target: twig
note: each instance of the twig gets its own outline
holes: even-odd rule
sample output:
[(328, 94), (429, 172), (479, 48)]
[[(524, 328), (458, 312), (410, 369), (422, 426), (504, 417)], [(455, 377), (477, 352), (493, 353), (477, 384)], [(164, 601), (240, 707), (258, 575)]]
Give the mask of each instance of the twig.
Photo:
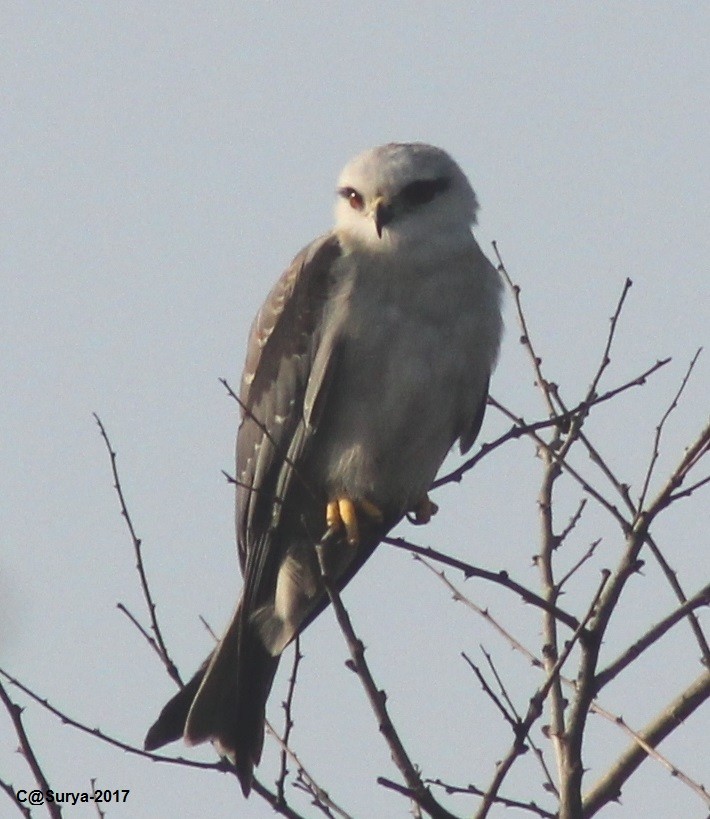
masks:
[[(504, 628), (493, 618), (488, 610), (481, 608), (468, 598), (447, 579), (443, 572), (439, 572), (424, 561), (422, 561), (447, 587), (453, 594), (454, 599), (464, 604), (484, 619), (509, 643), (512, 648), (522, 654), (535, 668), (543, 668), (543, 662)], [(623, 729), (631, 738), (638, 738), (638, 744), (643, 750), (648, 744), (619, 716), (611, 712), (594, 699), (590, 704), (589, 709), (594, 714)], [(652, 756), (670, 770), (679, 770), (669, 760), (654, 749)], [(576, 692), (577, 684), (563, 675), (560, 675), (561, 680), (568, 689)], [(685, 781), (689, 778), (684, 774), (681, 781)], [(693, 783), (697, 789), (703, 787)]]
[[(267, 720), (266, 724), (267, 730), (281, 748), (283, 754), (292, 760), (297, 767), (299, 776), (304, 784), (304, 790), (313, 797), (318, 807), (328, 809), (327, 814), (331, 815), (336, 814), (344, 819), (353, 819), (348, 813), (333, 801), (329, 794), (317, 782), (307, 769), (299, 757), (288, 745), (285, 739), (276, 732), (271, 724)], [(277, 796), (285, 803), (280, 787), (277, 787)]]
[[(495, 800), (497, 804), (530, 812), (545, 819), (554, 819), (555, 815), (538, 806), (535, 802), (523, 802), (498, 795)], [(439, 779), (426, 779), (427, 784), (431, 784), (443, 788), (449, 795), (460, 794), (464, 795), (483, 796), (485, 792), (474, 785), (470, 784), (466, 786), (458, 786), (446, 783)]]
[[(550, 792), (556, 794), (558, 793), (557, 788), (553, 780), (541, 749), (535, 742), (530, 734), (528, 734), (527, 743), (533, 751), (537, 760), (541, 767), (546, 782), (544, 787)], [(491, 655), (481, 646), (481, 649), (496, 680), (503, 696), (515, 718), (517, 724), (521, 722), (521, 718), (505, 687), (501, 678), (493, 662)]]
[[(669, 584), (680, 602), (684, 604), (688, 599), (678, 580), (676, 573), (668, 563), (654, 539), (648, 532), (646, 538), (646, 543), (660, 566)], [(708, 668), (710, 668), (710, 647), (706, 639), (702, 628), (694, 612), (689, 612), (687, 618), (702, 653), (703, 661)]]
[(300, 651), (300, 637), (297, 636), (294, 643), (294, 654), (291, 674), (289, 680), (286, 698), (282, 704), (284, 712), (284, 724), (283, 743), (282, 747), (280, 773), (276, 783), (278, 795), (285, 802), (285, 781), (288, 773), (287, 762), (290, 735), (294, 724), (293, 715), (293, 701), (299, 666), (303, 656)]
[(588, 392), (588, 396), (592, 396), (595, 394), (602, 375), (610, 362), (610, 353), (616, 331), (617, 324), (623, 308), (628, 293), (633, 283), (631, 279), (627, 278), (624, 283), (620, 297), (613, 315), (610, 319), (610, 326), (600, 364), (591, 384)]
[(586, 627), (594, 612), (598, 601), (602, 594), (609, 576), (607, 572), (602, 572), (602, 577), (597, 590), (586, 614), (571, 639), (567, 641), (559, 657), (548, 673), (546, 679), (531, 698), (525, 718), (521, 721), (512, 746), (505, 758), (497, 765), (497, 769), (491, 784), (486, 792), (478, 811), (475, 815), (475, 819), (485, 819), (494, 803), (495, 799), (502, 784), (516, 758), (526, 751), (525, 740), (532, 726), (543, 713), (543, 704), (573, 648)]
[[(710, 450), (710, 423), (708, 423), (695, 440), (686, 450), (679, 463), (653, 501), (649, 505), (647, 509), (639, 511), (636, 522), (639, 527), (647, 531), (651, 522), (659, 513), (677, 499), (686, 496), (688, 492), (675, 492), (683, 483), (690, 472)], [(701, 486), (706, 481), (700, 481)]]
[(463, 604), (474, 611), (482, 617), (511, 644), (513, 648), (518, 650), (531, 661), (532, 665), (541, 669), (544, 667), (542, 661), (537, 658), (515, 639), (512, 634), (508, 631), (490, 615), (489, 611), (478, 606), (469, 598), (462, 593), (446, 576), (443, 571), (438, 571), (430, 564), (425, 560), (421, 558), (416, 558), (446, 586), (450, 591), (454, 600)]
[(536, 377), (536, 383), (543, 394), (550, 416), (558, 415), (559, 404), (556, 408), (554, 400), (556, 394), (548, 381), (544, 377), (541, 370), (541, 359), (536, 352), (533, 346), (525, 315), (523, 310), (520, 295), (521, 287), (513, 282), (504, 264), (496, 242), (491, 242), (498, 262), (498, 270), (502, 275), (513, 295), (516, 308), (518, 321), (522, 332), (520, 342), (528, 351)]
[(555, 588), (556, 596), (561, 592), (564, 586), (569, 580), (594, 554), (601, 541), (601, 537), (591, 543), (587, 551), (583, 554), (560, 580), (556, 584)]
[(579, 623), (573, 616), (511, 579), (505, 571), (495, 572), (479, 568), (429, 547), (423, 547), (402, 538), (385, 537), (382, 541), (388, 544), (411, 552), (416, 560), (418, 556), (423, 556), (435, 561), (442, 563), (463, 572), (466, 578), (479, 577), (500, 585), (512, 591), (518, 595), (526, 602), (550, 613), (572, 630), (576, 629)]
[[(99, 802), (95, 800), (94, 803), (95, 809), (99, 819), (104, 819), (106, 814), (101, 808)], [(92, 791), (92, 795), (95, 797), (97, 790), (96, 785), (97, 779), (93, 777), (90, 779), (90, 783)]]
[[(583, 815), (586, 819), (593, 816), (605, 805), (612, 801), (617, 801), (623, 785), (660, 742), (710, 697), (710, 672), (705, 671), (684, 691), (669, 704), (664, 711), (639, 733), (634, 735), (634, 741), (598, 783), (588, 792), (583, 801)], [(678, 777), (704, 800), (706, 804), (710, 804), (710, 797), (706, 789), (691, 780), (675, 767), (667, 765), (673, 776)], [(626, 725), (619, 717), (619, 724)], [(666, 764), (665, 760), (661, 758), (662, 764)]]
[(419, 773), (410, 759), (390, 718), (386, 706), (386, 693), (377, 687), (364, 656), (365, 648), (362, 642), (355, 634), (348, 614), (343, 604), (338, 591), (329, 575), (324, 553), (330, 534), (329, 530), (316, 547), (322, 581), (327, 593), (350, 652), (353, 668), (358, 675), (378, 721), (380, 731), (388, 744), (394, 761), (412, 792), (412, 798), (435, 819), (454, 819), (453, 815), (444, 809), (434, 798), (429, 790), (423, 783)]
[(164, 663), (164, 657), (156, 641), (137, 619), (128, 609), (123, 603), (119, 602), (116, 605), (117, 609), (122, 612), (139, 632), (151, 648), (156, 652), (162, 663)]
[(700, 607), (710, 605), (710, 584), (707, 584), (704, 588), (669, 615), (664, 618), (650, 629), (605, 669), (596, 675), (596, 689), (600, 690), (643, 653), (647, 649), (656, 642), (681, 620), (687, 617), (688, 613)]
[[(236, 393), (231, 387), (225, 378), (220, 378), (219, 381), (225, 388), (228, 394), (238, 405), (244, 415), (253, 421), (269, 442), (274, 449), (288, 466), (304, 488), (314, 497), (316, 497), (316, 493), (306, 479), (302, 476), (296, 463), (288, 457), (287, 453), (283, 451), (284, 447), (278, 443), (271, 432), (267, 427), (254, 413)], [(260, 491), (256, 487), (240, 483), (239, 485), (243, 486), (251, 492), (256, 492)], [(282, 498), (272, 498), (278, 503), (282, 503)], [(222, 473), (227, 475), (228, 480), (233, 480), (237, 484), (237, 479), (231, 479), (227, 473)]]
[[(584, 400), (571, 409), (549, 418), (532, 423), (528, 423), (521, 417), (510, 416), (514, 422), (512, 427), (506, 432), (491, 442), (483, 443), (478, 451), (458, 467), (435, 481), (432, 485), (432, 490), (451, 482), (460, 482), (465, 474), (473, 468), (482, 458), (509, 441), (518, 439), (530, 433), (553, 427), (568, 427), (574, 417), (580, 413), (588, 413), (590, 409), (611, 400), (620, 394), (636, 386), (644, 386), (649, 376), (669, 363), (671, 359), (667, 358), (658, 361), (641, 374), (619, 386), (589, 401)], [(496, 406), (496, 400), (489, 397), (489, 404)]]
[(104, 426), (98, 415), (93, 414), (109, 454), (115, 489), (120, 503), (121, 514), (126, 522), (133, 544), (137, 569), (145, 602), (148, 609), (152, 630), (159, 649), (159, 654), (169, 675), (181, 688), (183, 684), (177, 668), (170, 656), (164, 641), (160, 627), (158, 623), (155, 603), (150, 590), (142, 556), (142, 541), (137, 535), (126, 504), (117, 468), (117, 455), (113, 449)]
[[(12, 721), (19, 743), (21, 752), (31, 770), (39, 789), (45, 793), (49, 790), (50, 786), (35, 753), (22, 721), (22, 708), (13, 702), (7, 693), (4, 686), (0, 682), (0, 698)], [(57, 803), (47, 801), (45, 804), (48, 812), (52, 819), (61, 819), (62, 813)]]
[(281, 803), (277, 794), (272, 792), (267, 788), (255, 777), (252, 779), (252, 790), (256, 793), (270, 805), (274, 812), (291, 819), (306, 819), (302, 815), (296, 811), (287, 804)]
[(679, 387), (670, 404), (664, 413), (655, 431), (652, 453), (645, 475), (638, 503), (638, 509), (642, 508), (645, 502), (654, 470), (660, 454), (660, 445), (663, 432), (666, 423), (673, 411), (677, 408), (679, 401), (702, 351), (702, 348), (698, 348), (688, 367)]
[[(525, 432), (541, 449), (550, 454), (551, 458), (566, 472), (593, 498), (615, 519), (625, 533), (628, 531), (630, 525), (620, 511), (597, 490), (575, 469), (541, 437), (534, 430)], [(489, 403), (513, 421), (515, 417), (513, 412), (495, 400), (491, 399)]]
[(204, 617), (203, 615), (199, 614), (198, 617), (200, 621), (210, 637), (211, 637), (215, 644), (219, 643), (219, 638), (218, 636)]
[(577, 508), (565, 527), (557, 537), (556, 549), (560, 547), (571, 533), (580, 521), (588, 500), (587, 498), (582, 498)]
[(22, 815), (26, 817), (26, 819), (31, 819), (31, 813), (30, 809), (26, 807), (18, 800), (16, 791), (11, 784), (4, 781), (5, 780), (0, 779), (0, 789), (6, 792), (13, 804)]
[(483, 691), (491, 700), (502, 715), (506, 722), (510, 724), (514, 731), (517, 729), (518, 720), (511, 715), (495, 693), (488, 684), (479, 668), (472, 661), (465, 652), (461, 652), (461, 655), (477, 677)]

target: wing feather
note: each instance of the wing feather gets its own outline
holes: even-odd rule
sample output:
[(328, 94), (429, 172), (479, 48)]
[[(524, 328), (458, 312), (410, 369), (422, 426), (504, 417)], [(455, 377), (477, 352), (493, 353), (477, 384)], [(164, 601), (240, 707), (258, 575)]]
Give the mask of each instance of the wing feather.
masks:
[[(341, 253), (339, 241), (333, 234), (328, 234), (312, 242), (298, 254), (271, 291), (252, 325), (241, 386), (242, 418), (237, 439), (237, 475), (238, 481), (236, 509), (239, 556), (245, 577), (249, 562), (261, 563), (270, 556), (263, 541), (277, 524), (281, 513), (281, 502), (286, 495), (303, 453), (315, 430), (312, 418), (305, 422), (306, 395), (311, 405), (327, 387), (333, 360), (332, 339), (321, 339), (319, 333), (320, 321), (333, 276), (333, 264)], [(318, 369), (313, 369), (317, 357)], [(257, 549), (260, 555), (251, 555)]]

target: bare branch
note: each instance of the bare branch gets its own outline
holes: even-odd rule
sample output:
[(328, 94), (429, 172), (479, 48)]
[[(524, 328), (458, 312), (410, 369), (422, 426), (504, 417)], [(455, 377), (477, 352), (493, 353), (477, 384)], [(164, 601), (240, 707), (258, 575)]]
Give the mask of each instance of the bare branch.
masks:
[(133, 544), (136, 561), (136, 567), (140, 578), (141, 586), (151, 622), (151, 628), (159, 649), (159, 655), (171, 678), (179, 685), (183, 684), (177, 667), (170, 657), (157, 619), (156, 608), (149, 586), (147, 576), (145, 572), (142, 555), (142, 541), (137, 535), (130, 515), (128, 511), (117, 468), (117, 456), (112, 447), (105, 428), (99, 416), (95, 413), (93, 414), (109, 454), (115, 489), (119, 500), (122, 515), (128, 528)]
[(702, 351), (702, 348), (698, 348), (689, 365), (678, 389), (656, 428), (651, 457), (647, 468), (638, 502), (638, 509), (642, 508), (645, 502), (654, 470), (660, 453), (660, 445), (663, 432), (666, 423), (673, 411), (677, 408), (679, 401)]
[(26, 807), (18, 800), (16, 791), (11, 784), (4, 781), (5, 780), (0, 779), (0, 787), (8, 796), (10, 800), (20, 813), (28, 819), (31, 819), (31, 813), (30, 809)]
[[(569, 435), (566, 442), (559, 447), (559, 432), (549, 447), (543, 451), (545, 468), (538, 498), (541, 550), (536, 562), (540, 572), (542, 587), (546, 600), (553, 605), (557, 601), (559, 592), (554, 579), (553, 557), (557, 544), (553, 523), (553, 486), (561, 474), (561, 467), (549, 454), (555, 450), (563, 460), (573, 440)], [(552, 680), (550, 688), (549, 706), (550, 714), (550, 737), (554, 749), (559, 783), (563, 778), (563, 773), (565, 750), (562, 743), (565, 735), (565, 708), (566, 704), (559, 675)], [(546, 611), (542, 619), (542, 627), (544, 646), (542, 654), (545, 669), (550, 674), (559, 657), (557, 620)]]
[(123, 603), (119, 602), (116, 605), (117, 609), (125, 615), (138, 631), (152, 649), (156, 652), (162, 663), (164, 663), (164, 656), (160, 648), (155, 640), (137, 619), (128, 609)]
[[(285, 739), (278, 734), (270, 723), (266, 721), (267, 730), (280, 746), (284, 755), (291, 759), (298, 769), (298, 774), (303, 785), (303, 789), (313, 797), (315, 805), (321, 809), (329, 816), (336, 814), (344, 819), (353, 819), (350, 815), (334, 802), (326, 790), (320, 786), (306, 768), (298, 756), (288, 745)], [(277, 785), (277, 794), (281, 804), (286, 804), (283, 794), (283, 784), (280, 776)]]
[(659, 622), (641, 637), (618, 658), (596, 676), (596, 689), (600, 690), (636, 659), (681, 620), (687, 617), (688, 613), (700, 607), (710, 605), (710, 584), (708, 584), (689, 600)]
[(569, 580), (594, 554), (602, 539), (597, 539), (591, 543), (587, 550), (575, 563), (568, 571), (556, 584), (555, 588), (557, 596), (561, 592), (564, 586)]
[(488, 684), (479, 668), (472, 661), (465, 652), (461, 652), (461, 655), (477, 677), (483, 691), (491, 700), (502, 715), (506, 722), (510, 724), (514, 731), (517, 729), (518, 720), (516, 720), (514, 715), (509, 714), (506, 708), (495, 693)]
[[(460, 482), (465, 474), (473, 468), (482, 458), (509, 441), (518, 439), (531, 433), (554, 427), (568, 428), (574, 417), (580, 414), (587, 414), (590, 409), (608, 401), (633, 387), (645, 385), (649, 376), (670, 362), (670, 358), (657, 361), (640, 375), (609, 391), (588, 401), (586, 399), (571, 409), (549, 418), (528, 424), (522, 417), (510, 416), (514, 423), (508, 431), (489, 443), (483, 443), (478, 451), (458, 467), (432, 483), (432, 490), (451, 482)], [(495, 408), (499, 403), (490, 396), (487, 402)]]
[[(443, 572), (438, 571), (422, 560), (429, 570), (442, 581), (452, 593), (455, 600), (463, 603), (489, 623), (509, 644), (516, 651), (523, 655), (533, 667), (543, 668), (543, 662), (504, 628), (493, 618), (488, 610), (481, 608), (468, 598), (447, 579)], [(638, 738), (638, 742), (641, 748), (646, 749), (648, 744), (619, 716), (611, 712), (594, 699), (590, 704), (589, 711), (605, 719), (609, 722), (623, 729), (631, 738)], [(669, 760), (661, 755), (658, 751), (654, 750), (653, 757), (669, 769), (678, 770)], [(560, 675), (561, 680), (569, 690), (576, 692), (577, 684), (567, 677)], [(682, 782), (689, 778), (683, 774)]]
[[(0, 698), (12, 721), (19, 743), (20, 750), (32, 773), (39, 789), (46, 793), (50, 788), (48, 781), (33, 749), (32, 744), (25, 730), (22, 720), (22, 708), (11, 700), (1, 682), (0, 685)], [(47, 801), (45, 805), (50, 816), (54, 819), (61, 819), (62, 813), (57, 803)]]
[(454, 817), (439, 804), (425, 786), (416, 768), (410, 759), (390, 718), (386, 706), (386, 693), (377, 687), (364, 656), (365, 650), (364, 644), (355, 634), (348, 614), (343, 604), (338, 591), (328, 573), (324, 551), (332, 534), (329, 530), (316, 548), (321, 574), (321, 578), (346, 641), (351, 657), (353, 670), (355, 670), (367, 694), (371, 707), (377, 718), (380, 730), (390, 749), (394, 761), (412, 792), (412, 798), (434, 819), (454, 819)]
[[(93, 728), (73, 718), (50, 703), (5, 670), (0, 667), (0, 675), (6, 679), (44, 709), (57, 718), (63, 723), (104, 743), (132, 755), (142, 757), (151, 761), (230, 774), (236, 777), (236, 770), (230, 762), (223, 758), (211, 763), (202, 762), (181, 757), (173, 757), (146, 751), (142, 748), (119, 740), (107, 734), (98, 728)], [(252, 784), (253, 790), (268, 802), (276, 812), (291, 819), (304, 819), (299, 814), (288, 806), (279, 804), (278, 796), (267, 789), (255, 778)]]
[[(610, 802), (618, 800), (623, 785), (649, 755), (650, 750), (656, 746), (710, 697), (710, 672), (704, 671), (693, 683), (674, 700), (644, 729), (635, 737), (633, 742), (605, 775), (589, 792), (583, 799), (583, 815), (586, 819), (593, 816), (603, 807)], [(680, 778), (710, 805), (710, 798), (705, 788), (695, 783), (675, 768), (671, 768), (671, 773)], [(639, 743), (639, 739), (648, 747), (644, 747)]]
[[(646, 542), (648, 546), (661, 568), (669, 584), (675, 593), (677, 598), (682, 604), (686, 603), (688, 599), (677, 578), (677, 574), (668, 563), (657, 544), (651, 535), (647, 533)], [(694, 612), (691, 611), (686, 615), (696, 640), (700, 648), (705, 665), (710, 669), (710, 647), (707, 642), (702, 628)]]
[(277, 792), (282, 800), (285, 801), (285, 796), (284, 789), (286, 777), (288, 773), (287, 763), (290, 734), (294, 724), (293, 715), (293, 701), (298, 673), (298, 669), (303, 656), (300, 650), (300, 637), (297, 636), (294, 643), (294, 655), (291, 673), (289, 680), (286, 698), (282, 704), (284, 712), (284, 727), (280, 774), (277, 781)]
[(614, 313), (610, 319), (610, 326), (602, 358), (598, 369), (593, 379), (588, 392), (588, 397), (593, 396), (596, 392), (601, 377), (610, 362), (610, 353), (616, 331), (617, 324), (629, 291), (633, 283), (628, 277), (625, 281), (618, 303)]
[(580, 623), (573, 616), (511, 579), (505, 571), (495, 572), (479, 568), (431, 548), (420, 546), (402, 538), (385, 537), (382, 541), (396, 547), (412, 552), (414, 556), (423, 556), (435, 561), (442, 563), (463, 572), (466, 578), (477, 577), (488, 580), (504, 587), (514, 592), (526, 602), (550, 613), (574, 631)]
[(514, 742), (505, 758), (497, 766), (497, 770), (491, 783), (476, 814), (474, 819), (485, 819), (493, 804), (500, 788), (515, 760), (519, 756), (526, 751), (525, 740), (532, 726), (539, 718), (543, 711), (543, 704), (575, 645), (584, 631), (596, 608), (597, 603), (603, 591), (609, 577), (608, 573), (603, 571), (601, 581), (587, 612), (571, 639), (567, 641), (559, 657), (548, 673), (546, 679), (531, 698), (526, 716), (519, 725)]
[[(546, 441), (533, 430), (527, 429), (526, 434), (543, 450), (550, 453), (550, 457), (581, 486), (583, 490), (596, 500), (601, 506), (607, 510), (620, 526), (624, 532), (628, 531), (630, 525), (615, 505), (609, 501), (584, 478)], [(515, 421), (515, 416), (513, 412), (493, 399), (489, 399), (491, 404), (510, 419)]]
[(521, 328), (522, 334), (519, 340), (525, 347), (529, 354), (536, 378), (536, 384), (541, 391), (548, 409), (549, 414), (553, 416), (557, 415), (560, 408), (559, 403), (555, 406), (556, 393), (542, 373), (541, 366), (542, 360), (534, 349), (524, 313), (520, 296), (521, 287), (513, 282), (504, 264), (495, 240), (492, 244), (498, 263), (498, 270), (503, 277), (512, 293), (516, 307), (518, 322)]
[[(659, 512), (666, 508), (678, 498), (686, 496), (687, 492), (676, 492), (691, 471), (710, 450), (710, 423), (708, 423), (695, 440), (686, 450), (679, 463), (646, 511), (640, 510), (636, 520), (642, 529), (648, 530), (651, 522)], [(704, 479), (700, 484), (705, 484)]]
[[(534, 802), (524, 802), (500, 796), (496, 796), (495, 802), (506, 807), (515, 808), (529, 812), (546, 819), (554, 819), (555, 815), (541, 808)], [(439, 779), (433, 780), (426, 780), (427, 784), (435, 785), (444, 789), (449, 794), (458, 794), (480, 796), (484, 796), (484, 791), (471, 784), (464, 786), (458, 786), (446, 783)]]

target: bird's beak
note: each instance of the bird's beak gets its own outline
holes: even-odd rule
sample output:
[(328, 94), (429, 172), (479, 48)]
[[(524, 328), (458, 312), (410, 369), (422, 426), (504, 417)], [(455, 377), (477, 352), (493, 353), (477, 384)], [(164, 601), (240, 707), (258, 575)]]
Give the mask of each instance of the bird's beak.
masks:
[(373, 202), (372, 212), (378, 237), (381, 238), (383, 228), (392, 220), (394, 213), (392, 206), (383, 197), (379, 197)]

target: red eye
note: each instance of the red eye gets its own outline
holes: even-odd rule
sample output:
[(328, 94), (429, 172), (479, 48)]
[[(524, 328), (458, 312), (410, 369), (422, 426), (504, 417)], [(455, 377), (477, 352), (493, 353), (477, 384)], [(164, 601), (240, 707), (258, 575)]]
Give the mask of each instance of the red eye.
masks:
[(362, 211), (364, 207), (364, 200), (361, 194), (353, 188), (349, 187), (339, 189), (338, 194), (347, 200), (351, 207), (355, 210)]

